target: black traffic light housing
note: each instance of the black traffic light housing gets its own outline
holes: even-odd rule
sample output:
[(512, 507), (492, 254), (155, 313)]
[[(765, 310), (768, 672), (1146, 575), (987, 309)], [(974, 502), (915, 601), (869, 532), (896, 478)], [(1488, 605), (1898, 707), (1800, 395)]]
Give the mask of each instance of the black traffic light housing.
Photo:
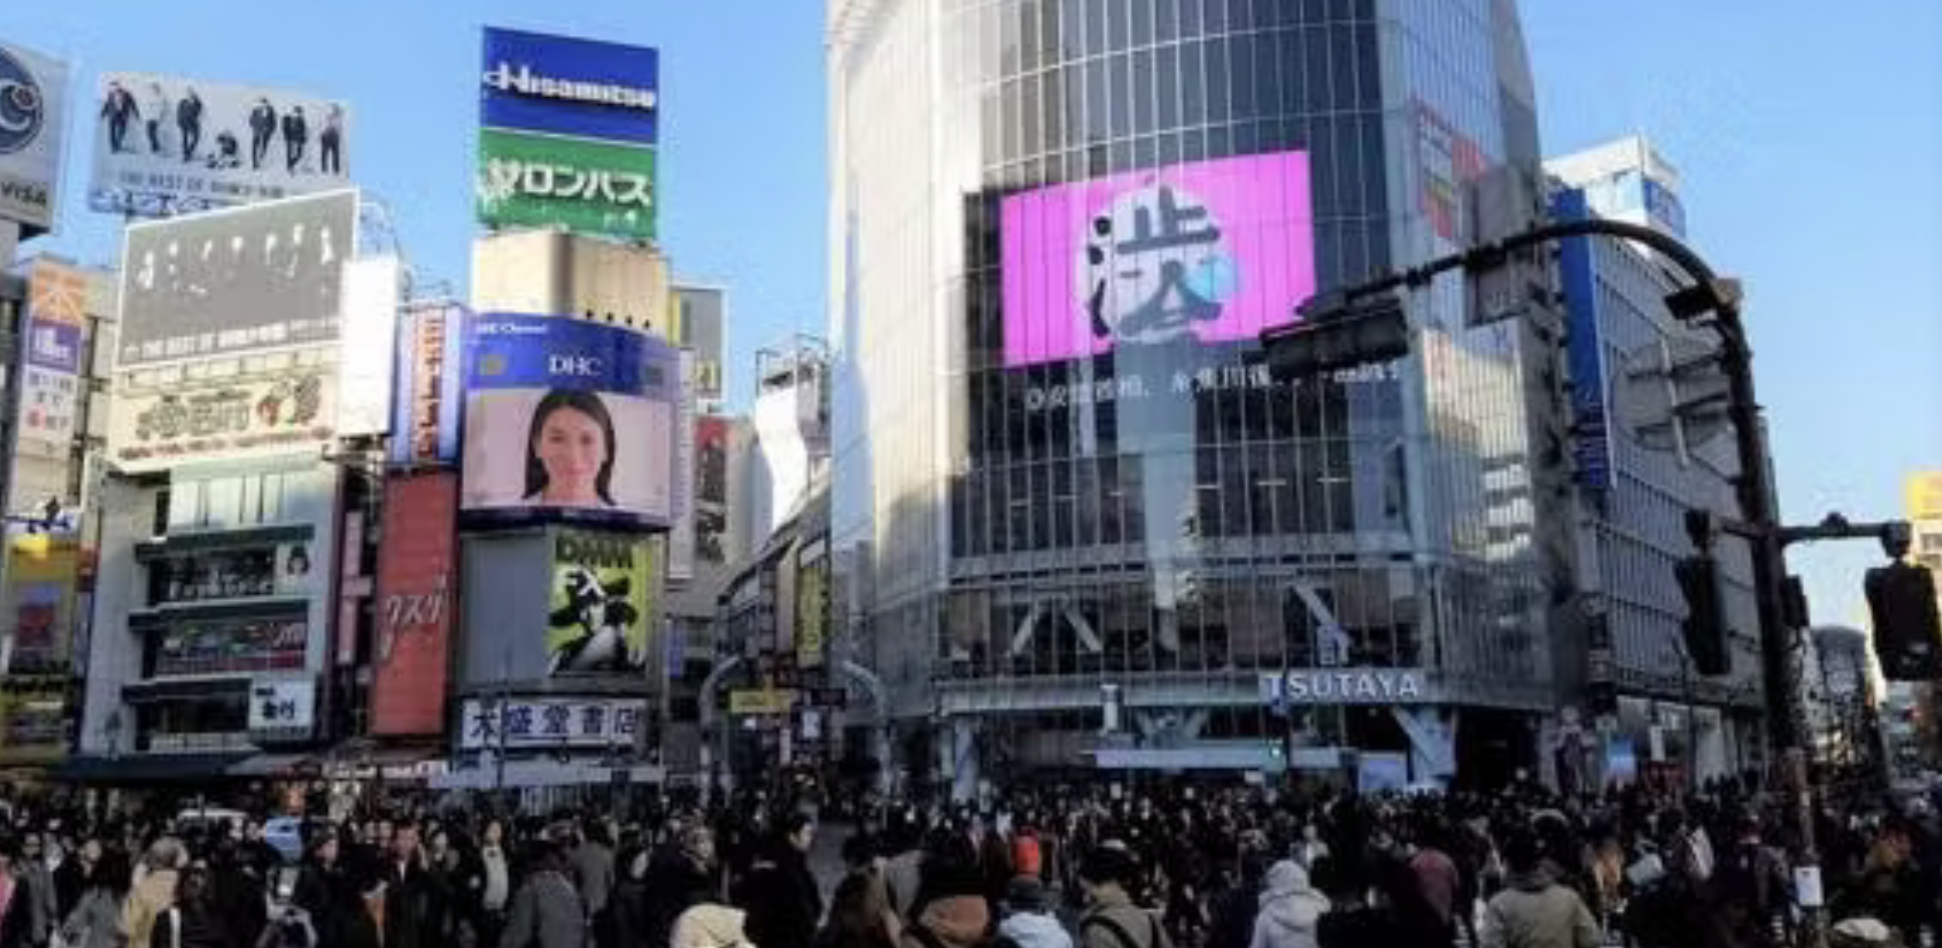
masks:
[(1865, 580), (1865, 590), (1873, 622), (1875, 645), (1885, 679), (1895, 681), (1942, 680), (1942, 621), (1939, 617), (1933, 576), (1926, 567), (1898, 562), (1888, 566), (1868, 570)]
[(1301, 321), (1267, 330), (1261, 336), (1272, 375), (1283, 380), (1300, 379), (1335, 370), (1402, 358), (1410, 353), (1410, 330), (1401, 299), (1393, 294), (1383, 294), (1353, 301), (1337, 290), (1313, 298), (1299, 306)]
[(1695, 673), (1707, 677), (1725, 676), (1731, 673), (1730, 629), (1726, 619), (1724, 590), (1719, 565), (1713, 554), (1718, 529), (1716, 520), (1708, 510), (1688, 510), (1685, 519), (1686, 530), (1697, 551), (1675, 565), (1675, 576), (1687, 608), (1687, 616), (1682, 624), (1683, 641)]

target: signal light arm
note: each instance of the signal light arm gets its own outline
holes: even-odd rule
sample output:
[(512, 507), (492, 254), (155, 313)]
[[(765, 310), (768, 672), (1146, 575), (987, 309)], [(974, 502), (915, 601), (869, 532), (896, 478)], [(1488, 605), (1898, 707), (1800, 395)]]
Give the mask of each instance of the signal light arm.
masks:
[[(1817, 863), (1810, 788), (1806, 779), (1802, 738), (1804, 719), (1796, 674), (1789, 661), (1793, 637), (1780, 608), (1785, 595), (1784, 547), (1790, 538), (1779, 523), (1776, 493), (1769, 477), (1769, 454), (1751, 370), (1751, 351), (1740, 315), (1741, 291), (1737, 281), (1719, 277), (1703, 258), (1679, 240), (1646, 225), (1591, 217), (1548, 223), (1423, 264), (1391, 272), (1339, 292), (1343, 307), (1351, 307), (1368, 297), (1424, 287), (1440, 274), (1452, 271), (1476, 272), (1501, 267), (1520, 251), (1547, 243), (1579, 237), (1602, 236), (1631, 240), (1649, 247), (1683, 271), (1691, 283), (1665, 300), (1674, 317), (1687, 321), (1712, 312), (1708, 326), (1720, 340), (1719, 364), (1727, 379), (1728, 418), (1734, 430), (1740, 473), (1736, 486), (1744, 523), (1735, 531), (1749, 538), (1760, 636), (1768, 732), (1772, 744), (1786, 762), (1803, 867)], [(1819, 912), (1811, 912), (1808, 926), (1808, 944), (1822, 945), (1824, 936)]]

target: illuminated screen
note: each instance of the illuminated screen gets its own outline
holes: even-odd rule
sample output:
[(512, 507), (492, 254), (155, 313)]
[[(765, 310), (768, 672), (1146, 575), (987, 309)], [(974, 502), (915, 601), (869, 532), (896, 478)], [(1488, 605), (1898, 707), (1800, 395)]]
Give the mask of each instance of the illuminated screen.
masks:
[(1039, 189), (1007, 197), (1002, 203), (1004, 362), (1011, 367), (1104, 354), (1119, 344), (1160, 342), (1190, 335), (1202, 343), (1252, 339), (1266, 328), (1294, 321), (1295, 307), (1315, 292), (1315, 271), (1308, 157), (1303, 151), (1198, 162)]

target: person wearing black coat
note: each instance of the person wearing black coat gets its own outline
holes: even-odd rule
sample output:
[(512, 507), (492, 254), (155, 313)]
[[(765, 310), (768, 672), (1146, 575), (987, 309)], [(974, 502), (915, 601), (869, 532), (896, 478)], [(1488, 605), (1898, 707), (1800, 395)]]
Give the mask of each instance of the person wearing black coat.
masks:
[(282, 117), (282, 131), (286, 147), (286, 166), (288, 172), (294, 174), (303, 157), (309, 135), (307, 122), (301, 106), (295, 106)]
[(616, 861), (617, 877), (597, 939), (598, 948), (637, 948), (646, 944), (652, 926), (649, 911), (649, 850), (630, 846), (622, 851)]
[(815, 825), (808, 815), (797, 812), (784, 821), (780, 838), (772, 845), (766, 856), (756, 859), (736, 901), (746, 912), (744, 931), (749, 941), (763, 948), (810, 948), (823, 908), (820, 890), (807, 864), (807, 855), (813, 840)]
[(251, 132), (251, 170), (259, 170), (279, 126), (278, 117), (274, 108), (266, 97), (260, 97), (259, 101), (249, 114), (248, 121)]
[(401, 825), (395, 829), (391, 844), (391, 854), (381, 879), (384, 886), (383, 941), (384, 948), (440, 948), (437, 926), (437, 896), (436, 885), (427, 870), (415, 826)]
[(713, 834), (705, 825), (697, 824), (689, 827), (682, 833), (678, 847), (655, 854), (650, 865), (646, 887), (648, 928), (645, 944), (648, 948), (667, 948), (676, 920), (684, 912), (695, 905), (719, 900), (715, 880), (716, 852)]
[(341, 844), (336, 836), (327, 835), (312, 843), (312, 855), (300, 872), (296, 886), (295, 902), (308, 913), (317, 932), (319, 944), (333, 948), (379, 948), (379, 933), (375, 923), (364, 907), (362, 894), (364, 887), (359, 877), (348, 871), (340, 855)]

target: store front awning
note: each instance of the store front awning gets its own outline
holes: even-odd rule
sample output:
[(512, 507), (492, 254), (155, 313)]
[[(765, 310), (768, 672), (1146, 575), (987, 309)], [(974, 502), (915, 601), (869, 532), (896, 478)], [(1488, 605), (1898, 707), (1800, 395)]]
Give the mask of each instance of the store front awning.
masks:
[(226, 773), (231, 776), (256, 778), (275, 777), (302, 777), (317, 773), (317, 763), (313, 755), (297, 753), (293, 754), (258, 754), (238, 761), (227, 768)]
[(443, 749), (436, 745), (375, 746), (369, 738), (354, 738), (315, 758), (326, 776), (335, 780), (360, 779), (382, 779), (388, 781), (424, 780), (445, 770), (445, 762), (439, 759)]
[(250, 756), (247, 752), (215, 752), (175, 754), (139, 753), (109, 756), (85, 755), (67, 758), (56, 770), (59, 779), (82, 783), (109, 784), (165, 783), (203, 781), (226, 775), (229, 767)]

